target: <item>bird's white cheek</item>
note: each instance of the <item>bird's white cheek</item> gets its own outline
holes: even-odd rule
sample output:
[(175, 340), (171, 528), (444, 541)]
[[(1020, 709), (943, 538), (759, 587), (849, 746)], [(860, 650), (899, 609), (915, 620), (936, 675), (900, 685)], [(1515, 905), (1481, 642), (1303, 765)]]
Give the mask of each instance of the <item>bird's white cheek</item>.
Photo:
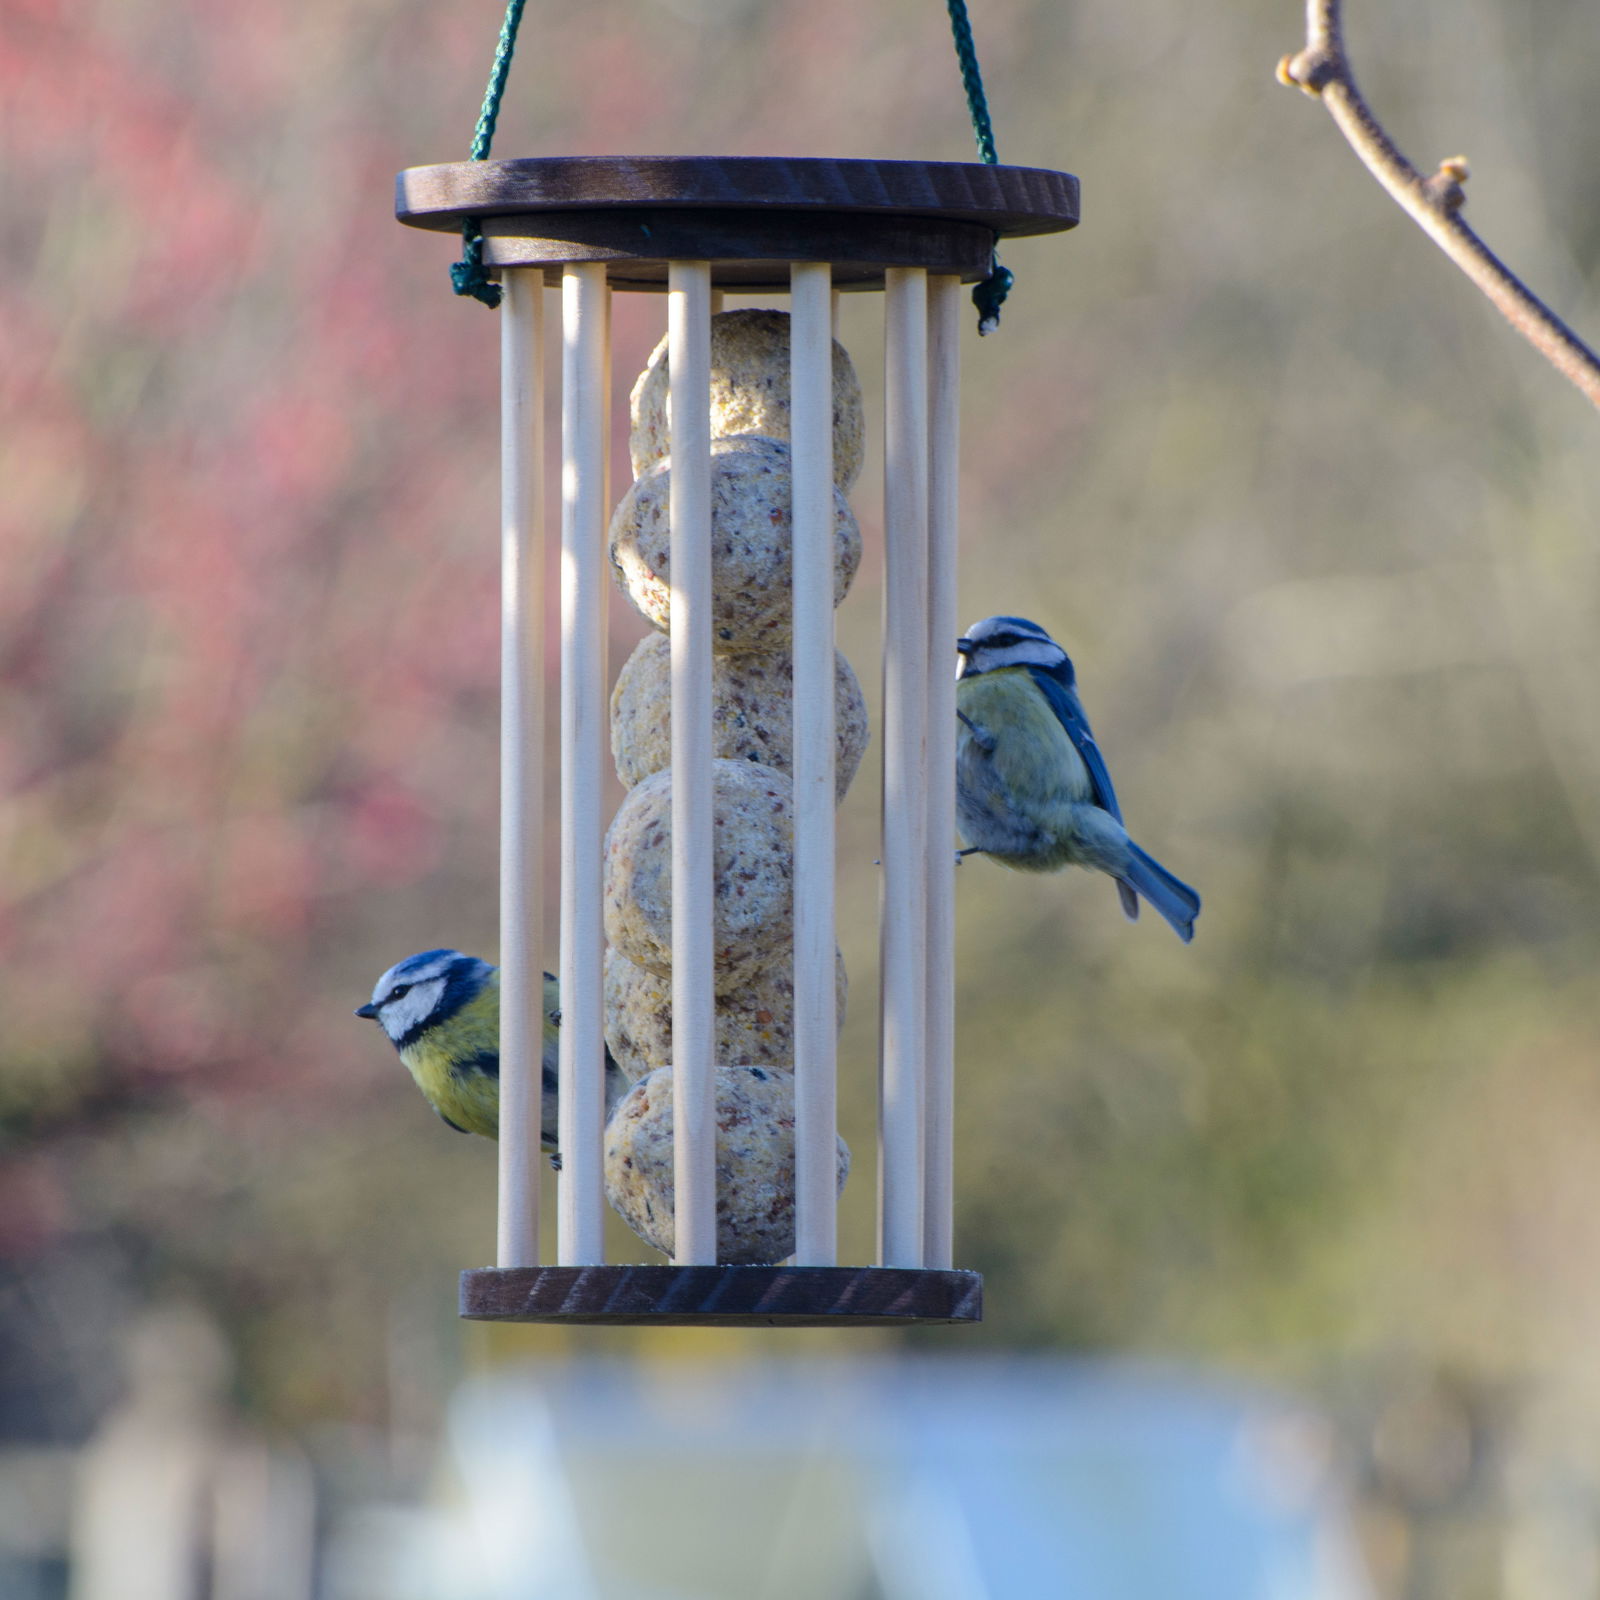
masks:
[(417, 984), (406, 995), (383, 1007), (381, 1018), (385, 1030), (391, 1039), (397, 1042), (434, 1010), (443, 993), (444, 980), (440, 978)]

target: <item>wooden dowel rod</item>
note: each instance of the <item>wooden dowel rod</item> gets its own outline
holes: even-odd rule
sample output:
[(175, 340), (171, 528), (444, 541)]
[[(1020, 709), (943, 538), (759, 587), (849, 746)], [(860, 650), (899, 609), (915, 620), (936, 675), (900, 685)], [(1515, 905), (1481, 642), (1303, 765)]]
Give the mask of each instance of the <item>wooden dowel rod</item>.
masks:
[(927, 273), (922, 269), (890, 268), (886, 273), (885, 396), (885, 597), (883, 703), (882, 887), (880, 937), (879, 1256), (883, 1266), (919, 1267), (923, 1256), (923, 1083), (926, 1036), (927, 675), (928, 491)]
[[(603, 470), (602, 489), (606, 527), (604, 538), (609, 562), (609, 519), (616, 500), (612, 483), (613, 460), (613, 438), (611, 425), (613, 388), (612, 343), (614, 296), (608, 284), (603, 304), (605, 362), (604, 366), (602, 408), (605, 424), (603, 432)], [(600, 643), (600, 660), (608, 664), (609, 620), (609, 589), (599, 607), (596, 620)], [(610, 758), (608, 733), (605, 760)], [(607, 699), (607, 724), (609, 729), (609, 693)]]
[(837, 1261), (835, 823), (834, 504), (832, 414), (832, 344), (831, 267), (796, 263), (791, 266), (791, 437), (792, 467), (794, 886), (794, 1041), (796, 1176), (796, 1265), (833, 1266)]
[(500, 834), (500, 1077), (498, 1168), (497, 1264), (502, 1267), (536, 1266), (539, 1262), (540, 1056), (542, 1034), (541, 777), (543, 736), (542, 619), (543, 501), (543, 274), (539, 269), (513, 268), (502, 272), (502, 450), (501, 529), (502, 586)]
[(608, 755), (605, 645), (607, 488), (608, 294), (604, 264), (571, 265), (563, 271), (563, 502), (561, 592), (561, 814), (559, 1132), (562, 1166), (558, 1188), (558, 1263), (564, 1266), (603, 1262), (602, 1144), (604, 1112), (602, 869), (604, 764)]
[(955, 971), (954, 933), (956, 696), (954, 642), (958, 634), (957, 587), (960, 279), (949, 274), (929, 277), (928, 632), (926, 673), (929, 687), (927, 821), (927, 1023), (925, 1092), (924, 1267), (947, 1269), (953, 1264), (953, 1186)]
[(669, 262), (670, 481), (671, 577), (670, 620), (672, 797), (672, 1036), (674, 1103), (675, 1264), (712, 1265), (716, 1261), (715, 1105), (713, 981), (714, 797), (712, 766), (711, 615), (712, 588), (709, 399), (710, 271), (707, 261)]

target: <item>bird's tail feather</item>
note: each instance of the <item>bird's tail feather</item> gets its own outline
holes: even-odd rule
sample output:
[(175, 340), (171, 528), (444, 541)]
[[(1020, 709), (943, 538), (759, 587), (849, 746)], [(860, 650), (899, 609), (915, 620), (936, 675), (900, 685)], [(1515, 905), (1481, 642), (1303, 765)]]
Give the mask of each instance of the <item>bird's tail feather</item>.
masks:
[(1193, 939), (1194, 922), (1200, 912), (1201, 902), (1198, 894), (1129, 840), (1129, 857), (1127, 866), (1119, 881), (1119, 890), (1123, 891), (1125, 909), (1133, 892), (1142, 895), (1173, 928), (1185, 943)]

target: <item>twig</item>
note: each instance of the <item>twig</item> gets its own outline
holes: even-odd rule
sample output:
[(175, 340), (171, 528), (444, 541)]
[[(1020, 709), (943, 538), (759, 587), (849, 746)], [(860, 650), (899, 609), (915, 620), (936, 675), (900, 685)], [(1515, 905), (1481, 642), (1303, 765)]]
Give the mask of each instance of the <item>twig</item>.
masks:
[(1445, 160), (1434, 175), (1424, 178), (1394, 144), (1361, 95), (1344, 49), (1341, 0), (1307, 0), (1307, 45), (1299, 54), (1284, 57), (1277, 70), (1280, 81), (1320, 98), (1357, 155), (1389, 193), (1489, 299), (1516, 330), (1600, 408), (1600, 358), (1502, 263), (1460, 216), (1469, 166), (1461, 156)]

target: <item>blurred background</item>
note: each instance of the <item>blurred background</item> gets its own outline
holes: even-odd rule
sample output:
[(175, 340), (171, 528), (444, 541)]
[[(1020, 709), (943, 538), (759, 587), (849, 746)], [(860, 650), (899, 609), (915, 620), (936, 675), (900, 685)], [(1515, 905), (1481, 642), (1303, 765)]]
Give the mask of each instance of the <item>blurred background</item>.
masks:
[[(1262, 0), (979, 0), (973, 14), (1002, 159), (1080, 175), (1082, 228), (1002, 252), (1018, 279), (998, 336), (964, 345), (963, 620), (1021, 609), (1067, 641), (1136, 836), (1206, 896), (1198, 940), (1184, 949), (1154, 917), (1127, 927), (1104, 882), (961, 870), (957, 1261), (987, 1275), (985, 1324), (918, 1335), (499, 1329), (456, 1322), (455, 1272), (493, 1254), (493, 1150), (441, 1128), (375, 1030), (350, 1015), (389, 963), (434, 944), (496, 954), (498, 323), (448, 290), (453, 241), (392, 222), (393, 173), (466, 154), (501, 15), (491, 4), (10, 0), (0, 60), (0, 398), (0, 1593), (24, 1600), (410, 1594), (376, 1555), (493, 1544), (446, 1514), (486, 1482), (517, 1482), (548, 1509), (560, 1439), (617, 1444), (651, 1393), (709, 1395), (782, 1433), (767, 1362), (804, 1357), (792, 1384), (865, 1384), (885, 1413), (1001, 1427), (990, 1381), (1165, 1418), (1121, 1469), (1132, 1486), (1172, 1463), (1195, 1405), (1222, 1461), (1265, 1407), (1267, 1476), (1309, 1530), (1325, 1508), (1353, 1542), (1329, 1572), (1216, 1593), (1472, 1599), (1600, 1595), (1600, 758), (1596, 420), (1373, 185), (1319, 107), (1274, 82), (1274, 62), (1303, 43), (1299, 7)], [(973, 159), (944, 9), (928, 0), (624, 0), (606, 7), (529, 5), (494, 153), (751, 153)], [(1423, 0), (1352, 16), (1354, 66), (1399, 143), (1421, 167), (1465, 151), (1473, 225), (1579, 329), (1600, 331), (1600, 127), (1592, 111), (1592, 10), (1578, 0)], [(844, 1260), (867, 1259), (872, 1235), (877, 783), (872, 755), (843, 807), (841, 936), (852, 984), (840, 1105), (857, 1166), (843, 1204)], [(941, 1588), (880, 1560), (847, 1582), (737, 1581), (728, 1594), (986, 1595), (992, 1569), (934, 1555)], [(838, 619), (842, 647), (875, 693), (882, 513), (870, 473), (853, 494), (868, 553)], [(624, 295), (617, 306), (618, 494), (629, 384), (664, 326), (659, 299)], [(1031, 1593), (1202, 1596), (1209, 1557), (1161, 1577), (1067, 1581), (1044, 1554)], [(962, 1490), (898, 1490), (869, 1531), (946, 1528)], [(882, 386), (875, 304), (847, 297), (841, 328), (871, 398)], [(538, 1411), (499, 1477), (482, 1412)], [(117, 1556), (179, 1506), (175, 1567)], [(714, 1584), (615, 1588), (588, 1572), (549, 1594), (723, 1594)], [(1153, 1489), (1123, 1548), (1177, 1538)], [(620, 598), (610, 619), (613, 670), (646, 629)], [(1183, 1504), (1225, 1544), (1233, 1527), (1197, 1511), (1217, 1474), (1195, 1465)], [(1085, 1479), (1064, 1479), (1036, 1526), (1066, 1515)], [(1102, 1437), (1064, 1398), (1059, 1441)]]

